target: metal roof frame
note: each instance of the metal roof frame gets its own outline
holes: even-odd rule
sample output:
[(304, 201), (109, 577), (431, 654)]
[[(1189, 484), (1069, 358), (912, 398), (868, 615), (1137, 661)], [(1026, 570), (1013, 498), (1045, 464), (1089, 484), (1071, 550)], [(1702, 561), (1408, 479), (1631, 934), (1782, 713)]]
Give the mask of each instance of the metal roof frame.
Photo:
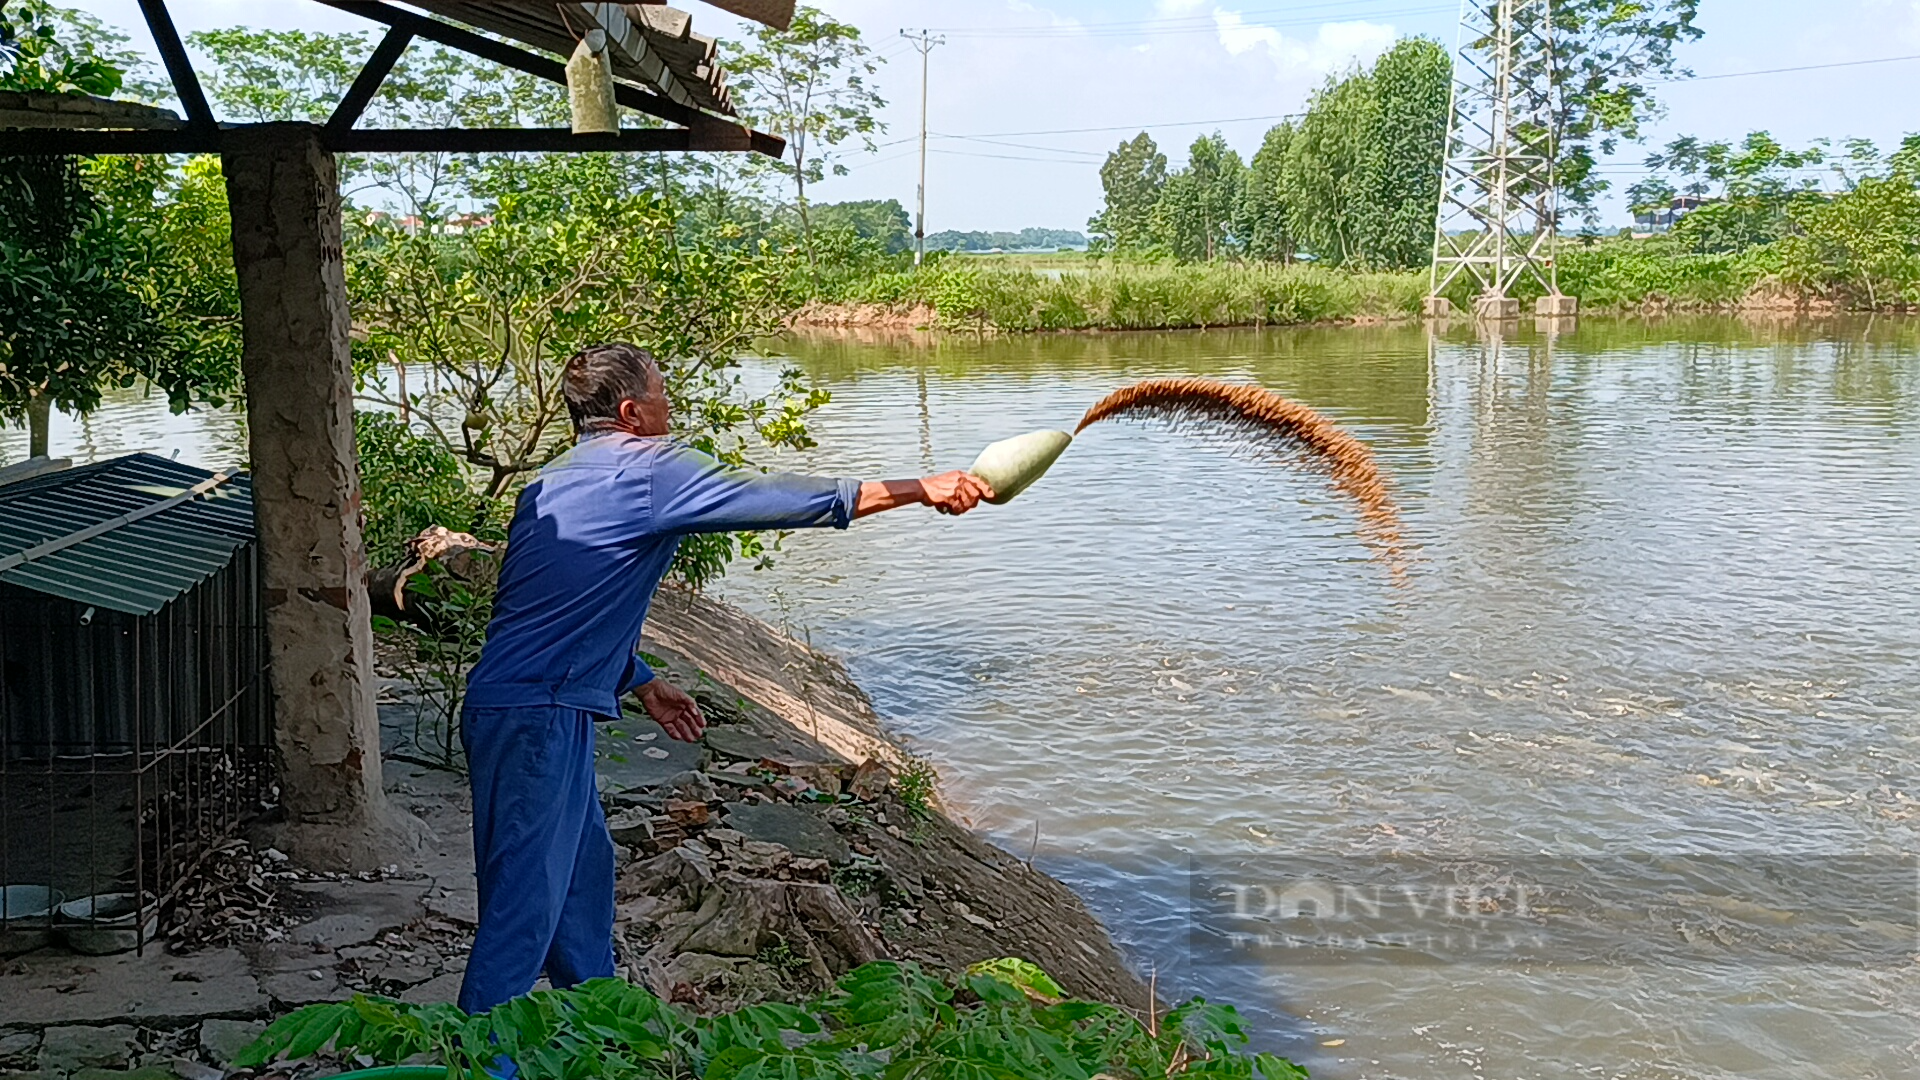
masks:
[[(712, 40), (691, 35), (685, 15), (660, 5), (592, 3), (541, 3), (534, 0), (419, 0), (419, 6), (513, 38), (516, 44), (379, 0), (318, 0), (324, 4), (378, 21), (389, 28), (322, 130), (323, 142), (331, 152), (645, 152), (746, 151), (779, 158), (785, 151), (785, 140), (724, 118), (733, 111), (722, 73), (712, 61)], [(574, 134), (567, 128), (504, 128), (361, 129), (355, 125), (406, 47), (416, 36), (565, 86), (565, 63), (531, 49), (564, 52), (581, 31), (604, 28), (617, 47), (617, 103), (678, 127), (625, 129), (615, 134)], [(54, 115), (45, 126), (0, 132), (0, 154), (159, 154), (223, 152), (231, 127), (216, 121), (163, 0), (138, 0), (187, 119), (179, 127), (139, 128), (118, 124), (111, 110), (76, 110)], [(778, 18), (781, 0), (736, 0), (723, 8), (761, 9), (768, 18)]]

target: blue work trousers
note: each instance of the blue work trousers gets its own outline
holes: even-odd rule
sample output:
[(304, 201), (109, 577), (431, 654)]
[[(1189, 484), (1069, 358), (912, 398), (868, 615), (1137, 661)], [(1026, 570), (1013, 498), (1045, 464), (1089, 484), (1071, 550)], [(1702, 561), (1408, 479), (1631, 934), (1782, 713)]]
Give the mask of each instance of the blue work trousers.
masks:
[(588, 979), (613, 976), (614, 855), (597, 792), (594, 767), (595, 719), (590, 712), (559, 706), (473, 709), (464, 711), (462, 730), (472, 785), (479, 924), (459, 998), (462, 1010), (479, 1013), (530, 990), (544, 970), (555, 987), (564, 988)]

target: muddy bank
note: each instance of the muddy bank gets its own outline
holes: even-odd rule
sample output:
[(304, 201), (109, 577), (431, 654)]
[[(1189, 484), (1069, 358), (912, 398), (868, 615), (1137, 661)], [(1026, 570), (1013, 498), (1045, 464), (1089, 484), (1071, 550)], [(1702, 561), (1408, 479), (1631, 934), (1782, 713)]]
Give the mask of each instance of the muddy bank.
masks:
[[(1042, 965), (1072, 994), (1138, 1009), (1148, 992), (1125, 964), (1100, 924), (1068, 888), (950, 821), (932, 798), (930, 769), (887, 740), (870, 703), (837, 661), (728, 606), (684, 593), (663, 591), (651, 614), (645, 647), (665, 661), (669, 677), (693, 690), (711, 721), (698, 768), (627, 785), (610, 765), (602, 794), (615, 816), (617, 838), (637, 851), (618, 879), (619, 949), (633, 976), (664, 997), (716, 1010), (761, 997), (808, 994), (848, 967), (883, 957), (914, 960), (945, 972), (998, 956), (1018, 956)], [(634, 737), (653, 747), (651, 721), (633, 721)]]

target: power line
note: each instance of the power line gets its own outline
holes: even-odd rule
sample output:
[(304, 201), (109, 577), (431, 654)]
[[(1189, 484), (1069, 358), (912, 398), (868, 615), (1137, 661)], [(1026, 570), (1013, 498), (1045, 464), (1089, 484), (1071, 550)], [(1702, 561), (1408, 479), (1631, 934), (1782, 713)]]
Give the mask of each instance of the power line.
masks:
[(1139, 123), (1094, 127), (983, 133), (947, 136), (954, 138), (979, 139), (992, 138), (1121, 131), (1139, 131), (1157, 128), (1187, 127), (1244, 122), (1291, 119), (1299, 119), (1305, 113), (1290, 113), (1159, 123)]
[[(1215, 32), (1222, 29), (1217, 14), (1195, 16), (1170, 16), (1162, 18), (1094, 23), (1073, 23), (1036, 26), (942, 28), (942, 32), (957, 38), (997, 38), (1122, 37)], [(1242, 19), (1270, 14), (1294, 17), (1256, 23), (1243, 21), (1230, 25), (1228, 29), (1258, 29), (1324, 23), (1348, 9), (1367, 7), (1394, 0), (1360, 0), (1360, 2), (1331, 3), (1298, 7), (1230, 13)], [(1454, 11), (1453, 6), (1429, 6), (1370, 11), (1351, 10), (1352, 16), (1378, 18)], [(1301, 16), (1319, 8), (1322, 14)]]
[(1920, 54), (1907, 55), (1838, 62), (1738, 72), (1731, 72), (1658, 80), (1663, 83), (1676, 84), (1731, 78), (1799, 72), (1880, 64), (1904, 61), (1920, 60)]
[(943, 155), (1004, 160), (1062, 164), (1071, 164), (1084, 167), (1092, 166), (1092, 162), (1079, 159), (1055, 158), (1046, 158), (988, 153), (984, 152), (951, 150), (936, 148), (930, 152)]

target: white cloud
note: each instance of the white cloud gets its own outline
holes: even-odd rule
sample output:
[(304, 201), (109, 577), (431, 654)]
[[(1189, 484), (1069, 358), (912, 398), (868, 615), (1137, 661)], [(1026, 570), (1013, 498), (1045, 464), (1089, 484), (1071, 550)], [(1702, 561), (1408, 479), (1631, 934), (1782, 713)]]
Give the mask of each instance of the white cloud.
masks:
[(1239, 56), (1261, 48), (1281, 69), (1304, 70), (1325, 74), (1371, 60), (1390, 47), (1397, 36), (1396, 27), (1362, 20), (1322, 24), (1311, 40), (1292, 39), (1271, 26), (1247, 25), (1240, 13), (1217, 9), (1214, 14), (1220, 42), (1231, 55)]

